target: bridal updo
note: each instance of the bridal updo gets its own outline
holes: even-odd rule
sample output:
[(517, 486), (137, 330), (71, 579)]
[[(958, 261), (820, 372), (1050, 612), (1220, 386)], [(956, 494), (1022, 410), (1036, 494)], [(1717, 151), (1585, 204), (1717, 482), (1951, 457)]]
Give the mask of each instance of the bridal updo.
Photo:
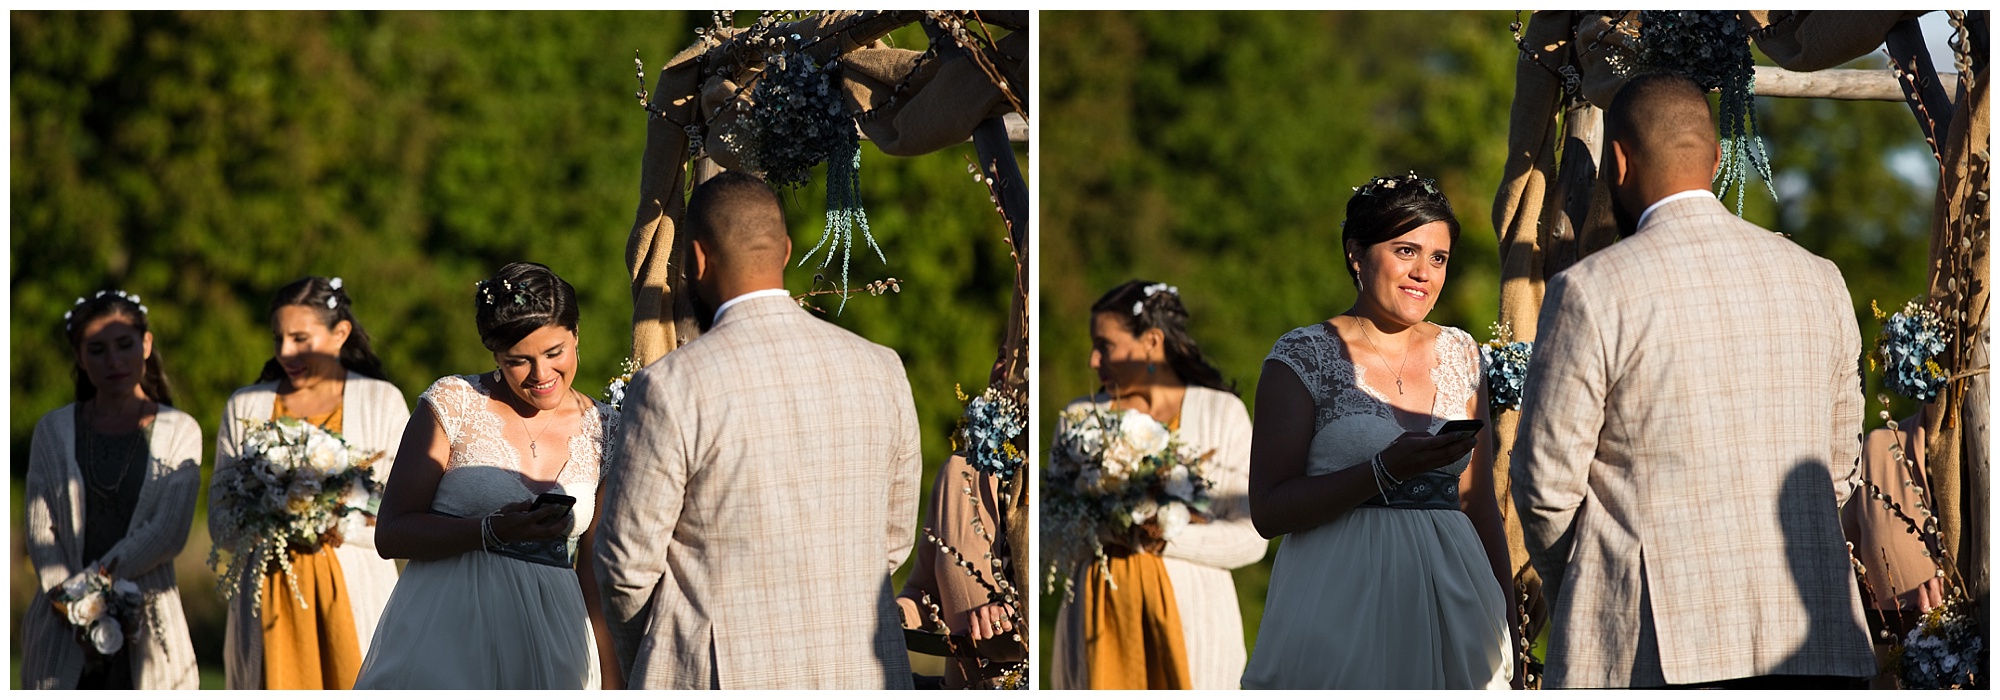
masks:
[[(1460, 226), (1447, 199), (1432, 180), (1413, 173), (1378, 177), (1357, 189), (1346, 205), (1346, 218), (1342, 225), (1343, 250), (1348, 250), (1348, 244), (1359, 250), (1393, 239), (1424, 225), (1440, 221), (1447, 223), (1450, 241), (1455, 245), (1460, 232)], [(1351, 256), (1345, 269), (1358, 287), (1358, 277)]]
[(512, 347), (534, 331), (547, 326), (559, 326), (574, 333), (578, 330), (579, 312), (574, 288), (546, 266), (530, 262), (516, 262), (503, 267), (494, 276), (475, 284), (476, 323), (483, 347), (497, 353)]

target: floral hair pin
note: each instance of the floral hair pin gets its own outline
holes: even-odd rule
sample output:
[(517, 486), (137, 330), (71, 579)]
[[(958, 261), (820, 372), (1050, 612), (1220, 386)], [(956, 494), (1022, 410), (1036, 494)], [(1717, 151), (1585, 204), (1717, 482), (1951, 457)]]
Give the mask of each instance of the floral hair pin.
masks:
[[(328, 282), (331, 289), (337, 292), (342, 290), (344, 285), (342, 278), (338, 277), (334, 277)], [(329, 309), (338, 309), (339, 295), (331, 293), (325, 303)]]
[(1164, 283), (1155, 283), (1142, 288), (1142, 297), (1139, 301), (1135, 301), (1132, 312), (1135, 317), (1143, 313), (1145, 301), (1157, 294), (1163, 292), (1178, 296), (1178, 288)]
[[(513, 286), (510, 280), (501, 280), (501, 286), (503, 287), (502, 300), (510, 293), (512, 304), (516, 306), (524, 306), (536, 299), (525, 287), (517, 289)], [(480, 280), (475, 285), (485, 305), (490, 307), (496, 305), (492, 280)]]

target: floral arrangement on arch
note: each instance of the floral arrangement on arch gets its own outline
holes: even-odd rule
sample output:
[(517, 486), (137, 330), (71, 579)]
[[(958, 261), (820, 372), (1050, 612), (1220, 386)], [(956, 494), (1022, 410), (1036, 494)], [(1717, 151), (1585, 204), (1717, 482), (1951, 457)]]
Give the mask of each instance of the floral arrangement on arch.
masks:
[(1951, 377), (1935, 359), (1945, 352), (1950, 339), (1950, 334), (1941, 317), (1933, 308), (1911, 299), (1898, 313), (1886, 314), (1871, 300), (1871, 312), (1882, 324), (1874, 350), (1869, 356), (1870, 370), (1875, 370), (1878, 359), (1882, 364), (1884, 387), (1900, 395), (1920, 401), (1929, 401), (1941, 392)]
[(373, 466), (383, 452), (363, 453), (350, 447), (340, 435), (298, 418), (286, 417), (251, 426), (243, 440), (243, 457), (231, 474), (221, 477), (218, 502), (210, 506), (225, 509), (224, 525), (214, 536), (208, 564), (215, 569), (224, 550), (234, 551), (217, 585), (226, 601), (240, 595), (246, 572), (252, 572), (252, 599), (262, 602), (264, 573), (273, 564), (283, 570), (301, 607), (305, 607), (288, 554), (293, 550), (309, 552), (343, 541), (343, 530), (361, 528), (379, 507), (380, 487), (373, 478)]
[(968, 398), (960, 388), (955, 387), (959, 400), (967, 405), (954, 439), (954, 450), (962, 450), (969, 464), (981, 473), (1004, 479), (1013, 478), (1026, 463), (1026, 454), (1013, 441), (1025, 432), (1026, 413), (1018, 402), (996, 385), (988, 388), (977, 397)]
[(635, 375), (641, 368), (636, 359), (628, 357), (622, 361), (620, 374), (609, 381), (604, 393), (606, 403), (610, 404), (614, 411), (622, 411), (622, 406), (626, 397), (626, 391)]
[(1528, 341), (1513, 341), (1511, 328), (1508, 324), (1497, 322), (1492, 327), (1493, 339), (1480, 346), (1480, 362), (1488, 387), (1490, 407), (1495, 410), (1509, 409), (1520, 410), (1528, 368), (1532, 357), (1533, 343)]
[(1207, 473), (1215, 451), (1196, 452), (1175, 433), (1145, 413), (1084, 405), (1063, 411), (1042, 482), (1042, 541), (1049, 558), (1047, 588), (1052, 593), (1059, 576), (1063, 580), (1066, 595), (1072, 594), (1070, 572), (1087, 562), (1107, 560), (1105, 545), (1155, 552), (1179, 535), (1189, 524), (1206, 521), (1211, 503)]
[(100, 661), (119, 652), (130, 637), (136, 636), (142, 626), (152, 627), (151, 612), (145, 607), (142, 591), (133, 581), (114, 578), (104, 568), (94, 568), (79, 573), (63, 583), (51, 598), (53, 606), (71, 625), (83, 647), (97, 656), (91, 661)]

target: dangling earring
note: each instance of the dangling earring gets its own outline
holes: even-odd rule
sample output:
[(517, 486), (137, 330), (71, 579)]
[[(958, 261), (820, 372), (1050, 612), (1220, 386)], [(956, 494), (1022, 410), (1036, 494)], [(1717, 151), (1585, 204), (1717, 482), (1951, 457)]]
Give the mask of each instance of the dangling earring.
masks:
[(1147, 366), (1147, 371), (1148, 375), (1152, 375), (1156, 374), (1156, 370), (1157, 368), (1155, 363), (1149, 362)]

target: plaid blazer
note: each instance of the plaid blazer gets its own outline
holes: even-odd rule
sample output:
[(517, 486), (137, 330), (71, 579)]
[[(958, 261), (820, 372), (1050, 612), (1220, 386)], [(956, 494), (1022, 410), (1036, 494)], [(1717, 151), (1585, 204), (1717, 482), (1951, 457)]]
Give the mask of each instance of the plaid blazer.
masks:
[(787, 297), (749, 299), (729, 309), (712, 330), (637, 373), (629, 389), (618, 446), (605, 479), (594, 549), (598, 578), (619, 664), (632, 688), (908, 688), (911, 680), (891, 576), (913, 547), (922, 466), (919, 428), (908, 379), (897, 354), (808, 314)]
[(1512, 464), (1513, 493), (1531, 560), (1550, 588), (1552, 623), (1546, 679), (1550, 687), (1609, 687), (1693, 683), (1769, 674), (1872, 676), (1874, 662), (1837, 512), (1853, 488), (1863, 408), (1859, 372), (1860, 340), (1852, 302), (1838, 268), (1787, 240), (1742, 220), (1712, 198), (1691, 198), (1664, 204), (1631, 236), (1550, 279), (1543, 303)]

